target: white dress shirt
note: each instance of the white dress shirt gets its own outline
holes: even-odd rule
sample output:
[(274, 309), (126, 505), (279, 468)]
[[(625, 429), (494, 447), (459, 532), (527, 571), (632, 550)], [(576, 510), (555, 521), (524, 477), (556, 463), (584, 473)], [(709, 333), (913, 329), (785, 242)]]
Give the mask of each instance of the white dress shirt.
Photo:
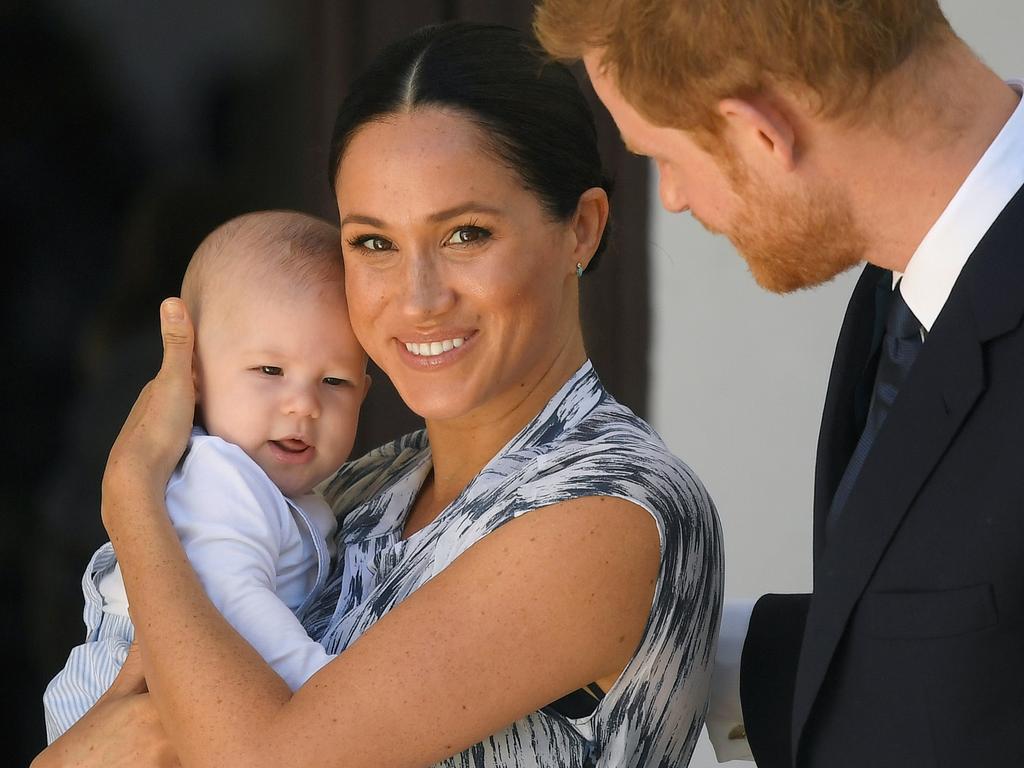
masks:
[[(901, 294), (926, 333), (931, 330), (968, 259), (1001, 212), (1024, 184), (1024, 103), (1023, 99), (919, 245), (902, 275), (894, 273), (894, 285), (899, 279)], [(753, 759), (745, 734), (740, 699), (740, 666), (742, 650), (755, 600), (726, 600), (722, 617), (720, 637), (713, 676), (706, 727), (719, 761)], [(1024, 80), (1011, 80), (1007, 82), (1019, 95), (1024, 94)]]

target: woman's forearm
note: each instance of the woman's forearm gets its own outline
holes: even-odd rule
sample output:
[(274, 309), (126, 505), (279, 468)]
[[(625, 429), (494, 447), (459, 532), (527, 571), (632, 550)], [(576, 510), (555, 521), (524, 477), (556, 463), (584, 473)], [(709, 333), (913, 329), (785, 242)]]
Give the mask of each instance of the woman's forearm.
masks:
[(245, 756), (259, 752), (259, 736), (291, 694), (287, 686), (218, 612), (206, 595), (183, 550), (166, 513), (163, 496), (130, 483), (112, 481), (104, 486), (104, 513), (122, 569), (137, 639), (143, 654), (147, 682), (159, 715), (185, 766), (257, 764)]
[(31, 768), (181, 768), (176, 752), (168, 739), (151, 697), (147, 691), (138, 648), (133, 645), (121, 669), (108, 689), (93, 707), (34, 760)]
[(256, 764), (260, 761), (244, 758), (258, 750), (260, 728), (291, 696), (286, 686), (212, 606), (186, 557), (166, 511), (164, 496), (167, 481), (186, 448), (195, 408), (192, 365), (194, 333), (183, 302), (171, 298), (161, 305), (161, 332), (165, 356), (159, 374), (142, 391), (111, 450), (103, 480), (102, 516), (120, 563), (151, 695), (146, 697), (185, 766)]

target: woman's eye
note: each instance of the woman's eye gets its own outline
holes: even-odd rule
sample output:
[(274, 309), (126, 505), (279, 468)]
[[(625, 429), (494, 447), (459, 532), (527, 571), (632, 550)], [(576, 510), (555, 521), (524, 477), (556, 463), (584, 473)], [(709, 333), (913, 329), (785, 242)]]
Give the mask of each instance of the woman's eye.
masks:
[(376, 252), (391, 250), (394, 248), (394, 244), (387, 239), (379, 236), (369, 235), (349, 239), (349, 244), (354, 247)]
[(336, 377), (325, 377), (322, 382), (330, 386), (339, 386), (343, 385), (347, 383), (344, 379)]
[(471, 225), (460, 227), (454, 231), (448, 241), (449, 244), (456, 245), (466, 245), (486, 239), (491, 233), (487, 230), (481, 227)]
[(282, 368), (277, 366), (264, 365), (259, 367), (259, 371), (264, 374), (270, 376), (280, 376), (283, 372)]

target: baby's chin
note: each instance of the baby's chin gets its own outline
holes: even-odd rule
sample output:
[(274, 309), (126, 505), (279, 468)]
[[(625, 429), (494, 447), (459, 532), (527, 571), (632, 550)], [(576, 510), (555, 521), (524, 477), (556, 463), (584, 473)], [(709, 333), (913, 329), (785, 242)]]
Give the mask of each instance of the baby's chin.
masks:
[(338, 468), (334, 468), (329, 471), (317, 473), (313, 476), (300, 479), (285, 477), (279, 472), (267, 471), (268, 467), (262, 467), (268, 476), (286, 497), (298, 498), (315, 492), (316, 488), (336, 474)]

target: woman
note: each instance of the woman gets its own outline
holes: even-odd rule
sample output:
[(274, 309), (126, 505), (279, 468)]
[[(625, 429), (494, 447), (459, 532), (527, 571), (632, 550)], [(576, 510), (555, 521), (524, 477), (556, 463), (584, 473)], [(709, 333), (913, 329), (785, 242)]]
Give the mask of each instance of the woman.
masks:
[(643, 422), (607, 395), (586, 357), (579, 320), (579, 280), (603, 248), (608, 205), (592, 117), (569, 70), (546, 61), (518, 33), (502, 28), (455, 24), (420, 31), (386, 50), (355, 86), (339, 111), (330, 170), (338, 198), (351, 320), (357, 337), (427, 427), (344, 467), (325, 492), (341, 520), (337, 571), (305, 621), (308, 631), (337, 657), (294, 695), (212, 608), (182, 552), (163, 508), (163, 488), (185, 444), (191, 422), (191, 328), (176, 300), (164, 305), (165, 366), (143, 393), (113, 448), (104, 480), (103, 516), (121, 563), (141, 649), (105, 699), (36, 762), (46, 765), (191, 765), (293, 765), (608, 766), (685, 764), (700, 730), (720, 608), (721, 560), (718, 521), (703, 487)]

